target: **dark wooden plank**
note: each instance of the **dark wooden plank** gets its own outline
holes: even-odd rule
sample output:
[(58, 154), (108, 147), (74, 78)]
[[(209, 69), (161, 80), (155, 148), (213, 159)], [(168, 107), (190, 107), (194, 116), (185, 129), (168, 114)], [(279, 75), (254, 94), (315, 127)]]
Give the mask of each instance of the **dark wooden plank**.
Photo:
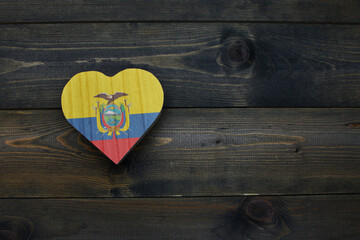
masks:
[(89, 240), (96, 239), (185, 239), (224, 239), (228, 240), (237, 239), (269, 240), (284, 239), (300, 240), (337, 239), (358, 239), (360, 232), (358, 225), (360, 218), (360, 195), (342, 195), (338, 196), (269, 197), (225, 198), (171, 198), (141, 199), (60, 199), (0, 199), (0, 236), (21, 236), (17, 238), (5, 238), (9, 239), (85, 239)]
[(209, 21), (219, 20), (224, 21), (294, 21), (317, 22), (359, 22), (360, 3), (356, 0), (319, 0), (315, 1), (307, 0), (254, 0), (250, 1), (244, 0), (228, 0), (216, 1), (212, 0), (182, 1), (171, 0), (163, 1), (158, 0), (152, 1), (137, 0), (107, 1), (88, 0), (84, 1), (40, 0), (24, 1), (18, 0), (2, 0), (0, 7), (0, 22), (4, 23), (32, 21), (30, 22), (37, 22), (105, 21), (173, 21)]
[(116, 166), (72, 128), (66, 121), (59, 110), (21, 111), (0, 111), (0, 197), (100, 197), (115, 196), (119, 197), (170, 196), (221, 196), (255, 194), (269, 194), (358, 193), (360, 174), (360, 127), (360, 109), (229, 109), (166, 109), (155, 126), (129, 156)]
[(68, 80), (78, 72), (92, 70), (101, 71), (108, 75), (112, 75), (126, 68), (133, 67), (145, 69), (153, 73), (161, 82), (165, 90), (165, 107), (229, 107), (254, 106), (360, 106), (360, 25), (319, 25), (273, 24), (173, 23), (121, 23), (117, 24), (46, 24), (24, 25), (0, 25), (0, 79), (2, 91), (0, 93), (0, 108), (59, 108), (62, 89)]

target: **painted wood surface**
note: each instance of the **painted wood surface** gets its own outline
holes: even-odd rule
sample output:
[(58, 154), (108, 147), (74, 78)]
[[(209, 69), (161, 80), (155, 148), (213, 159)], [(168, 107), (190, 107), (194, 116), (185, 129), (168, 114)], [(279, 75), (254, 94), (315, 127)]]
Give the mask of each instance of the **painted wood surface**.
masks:
[(23, 22), (68, 22), (131, 21), (273, 21), (277, 22), (281, 21), (292, 22), (325, 22), (356, 23), (360, 22), (360, 15), (359, 17), (360, 6), (359, 1), (355, 0), (253, 0), (239, 0), (235, 1), (231, 0), (199, 0), (195, 1), (189, 0), (182, 1), (172, 0), (163, 1), (159, 0), (148, 1), (144, 0), (101, 1), (93, 0), (82, 1), (78, 0), (74, 1), (50, 0), (34, 0), (25, 2), (21, 0), (2, 0), (0, 7), (0, 23)]
[[(360, 114), (359, 59), (360, 53), (359, 0), (311, 0), (167, 1), (117, 1), (3, 0), (0, 4), (0, 177), (0, 239), (272, 239), (359, 239)], [(140, 68), (151, 72), (158, 77), (164, 88), (166, 109), (161, 119), (131, 154), (118, 165), (114, 164), (67, 123), (60, 110), (60, 94), (67, 81), (78, 72), (99, 71), (111, 76), (126, 68)], [(328, 108), (296, 108), (292, 107), (332, 107)]]
[(129, 156), (116, 166), (67, 123), (60, 110), (8, 111), (0, 111), (0, 121), (3, 125), (0, 129), (0, 182), (4, 184), (0, 189), (0, 197), (111, 197), (202, 196), (230, 196), (247, 194), (276, 195), (281, 194), (358, 193), (360, 174), (360, 109), (355, 108), (335, 109), (247, 109), (230, 108), (226, 109), (165, 109), (159, 121)]
[(82, 72), (77, 74), (71, 78), (62, 91), (61, 100), (62, 110), (67, 121), (86, 138), (112, 161), (117, 164), (126, 156), (148, 131), (159, 117), (164, 101), (164, 94), (160, 83), (154, 75), (147, 71), (133, 68), (134, 69), (126, 69), (113, 76), (107, 76), (102, 73), (94, 71)]
[(203, 107), (286, 106), (291, 107), (360, 106), (360, 25), (275, 24), (201, 23), (94, 23), (90, 24), (42, 24), (0, 25), (0, 66), (1, 80), (0, 109), (17, 108), (60, 108), (60, 95), (64, 86), (71, 77), (79, 72), (88, 71), (99, 71), (111, 76), (126, 68), (140, 68), (151, 72), (161, 81), (166, 98), (165, 107)]
[(0, 212), (5, 215), (0, 216), (0, 236), (21, 236), (17, 239), (85, 239), (89, 240), (102, 239), (111, 240), (120, 239), (192, 239), (196, 240), (201, 239), (224, 239), (228, 240), (239, 239), (269, 240), (280, 239), (289, 240), (347, 239), (356, 240), (360, 234), (358, 223), (360, 219), (360, 195), (327, 196), (312, 196), (254, 197), (248, 198), (231, 197), (225, 198), (181, 198), (101, 199), (0, 199)]

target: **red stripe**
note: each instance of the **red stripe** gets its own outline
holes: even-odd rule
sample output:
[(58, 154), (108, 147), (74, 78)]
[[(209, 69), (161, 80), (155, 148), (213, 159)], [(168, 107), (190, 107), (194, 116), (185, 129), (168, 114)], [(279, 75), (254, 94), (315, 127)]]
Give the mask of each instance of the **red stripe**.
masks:
[(109, 140), (102, 140), (90, 141), (99, 149), (109, 158), (115, 163), (118, 164), (120, 161), (129, 151), (137, 142), (140, 138), (127, 138), (119, 139), (113, 138)]

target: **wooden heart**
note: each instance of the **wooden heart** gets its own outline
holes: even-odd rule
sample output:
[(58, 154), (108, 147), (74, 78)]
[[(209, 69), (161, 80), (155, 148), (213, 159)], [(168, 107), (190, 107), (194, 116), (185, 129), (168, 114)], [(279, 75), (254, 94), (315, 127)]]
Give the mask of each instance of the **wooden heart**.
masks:
[(127, 69), (120, 72), (113, 77), (109, 77), (99, 72), (94, 71), (78, 73), (67, 83), (63, 90), (61, 98), (62, 109), (65, 117), (71, 125), (75, 128), (115, 163), (118, 164), (125, 156), (139, 141), (152, 126), (159, 116), (163, 106), (164, 96), (162, 86), (155, 76), (149, 72), (139, 69)]

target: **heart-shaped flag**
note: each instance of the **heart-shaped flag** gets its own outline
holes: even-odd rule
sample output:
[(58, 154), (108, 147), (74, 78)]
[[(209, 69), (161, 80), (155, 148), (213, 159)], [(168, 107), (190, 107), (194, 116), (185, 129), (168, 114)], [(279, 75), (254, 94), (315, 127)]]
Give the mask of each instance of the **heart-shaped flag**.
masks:
[(99, 72), (94, 71), (78, 73), (67, 83), (63, 90), (61, 98), (62, 109), (65, 117), (68, 121), (74, 127), (115, 163), (118, 164), (150, 128), (157, 119), (163, 107), (164, 97), (162, 86), (155, 76), (149, 72), (139, 69), (127, 69), (120, 72), (113, 77), (109, 77)]

